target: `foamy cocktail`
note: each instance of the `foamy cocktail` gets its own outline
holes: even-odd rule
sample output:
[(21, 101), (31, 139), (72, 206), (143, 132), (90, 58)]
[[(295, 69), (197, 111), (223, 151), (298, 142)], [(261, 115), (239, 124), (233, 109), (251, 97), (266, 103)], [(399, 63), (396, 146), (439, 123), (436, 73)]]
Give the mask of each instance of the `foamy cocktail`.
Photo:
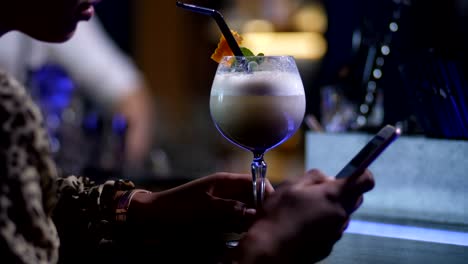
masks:
[(263, 156), (266, 151), (277, 146), (292, 136), (302, 123), (305, 111), (305, 95), (302, 81), (293, 57), (285, 56), (268, 56), (264, 57), (224, 57), (219, 65), (211, 88), (210, 109), (212, 118), (217, 128), (223, 136), (238, 146), (253, 152), (254, 158), (252, 165), (253, 186), (255, 201), (259, 207), (263, 201), (264, 183), (266, 168)]

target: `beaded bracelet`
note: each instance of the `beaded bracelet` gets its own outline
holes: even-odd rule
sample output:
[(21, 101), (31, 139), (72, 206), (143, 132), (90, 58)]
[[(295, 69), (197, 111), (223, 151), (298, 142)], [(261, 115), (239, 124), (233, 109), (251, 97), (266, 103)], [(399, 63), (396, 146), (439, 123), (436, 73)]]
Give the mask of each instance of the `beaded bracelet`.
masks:
[(140, 189), (132, 189), (134, 190), (129, 190), (124, 192), (119, 199), (119, 200), (116, 207), (115, 216), (115, 221), (118, 223), (125, 223), (127, 220), (127, 215), (129, 207), (133, 197), (136, 193), (150, 193), (152, 192), (146, 190)]

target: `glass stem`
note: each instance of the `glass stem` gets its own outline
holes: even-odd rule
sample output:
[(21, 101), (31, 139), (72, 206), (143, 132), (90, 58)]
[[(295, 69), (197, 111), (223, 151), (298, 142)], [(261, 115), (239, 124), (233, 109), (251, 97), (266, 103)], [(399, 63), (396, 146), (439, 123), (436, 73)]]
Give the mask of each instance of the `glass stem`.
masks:
[(261, 208), (263, 203), (264, 197), (265, 185), (265, 181), (267, 166), (263, 159), (264, 153), (254, 153), (254, 157), (253, 161), (251, 165), (253, 184), (253, 188), (254, 200), (256, 208)]

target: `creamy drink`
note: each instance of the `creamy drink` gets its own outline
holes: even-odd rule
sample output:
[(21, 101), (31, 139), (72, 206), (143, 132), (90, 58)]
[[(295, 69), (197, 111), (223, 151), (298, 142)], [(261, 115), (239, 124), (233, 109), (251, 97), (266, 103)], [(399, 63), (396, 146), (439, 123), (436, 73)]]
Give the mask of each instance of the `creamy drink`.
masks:
[(215, 125), (222, 135), (236, 145), (253, 152), (253, 159), (251, 164), (254, 202), (257, 208), (261, 208), (264, 197), (266, 172), (267, 166), (264, 160), (264, 155), (266, 151), (277, 146), (293, 135), (299, 127), (305, 114), (305, 97), (304, 88), (294, 58), (290, 56), (240, 56), (236, 57), (224, 56), (220, 61), (212, 84), (210, 102), (211, 115)]
[(211, 90), (210, 107), (212, 117), (218, 129), (223, 135), (234, 143), (251, 151), (261, 153), (280, 144), (294, 134), (302, 122), (305, 111), (305, 99), (303, 85), (299, 75), (295, 73), (276, 71), (258, 71), (250, 73), (229, 72), (219, 73), (215, 76)]

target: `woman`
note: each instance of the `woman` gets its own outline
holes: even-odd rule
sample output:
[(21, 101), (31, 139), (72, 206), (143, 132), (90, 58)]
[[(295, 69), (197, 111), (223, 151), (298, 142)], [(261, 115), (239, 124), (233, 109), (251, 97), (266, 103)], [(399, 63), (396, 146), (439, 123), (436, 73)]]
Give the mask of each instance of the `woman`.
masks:
[[(149, 241), (155, 245), (171, 244), (175, 241), (211, 240), (226, 232), (248, 231), (234, 257), (242, 263), (259, 263), (273, 259), (290, 261), (294, 258), (303, 256), (315, 261), (326, 256), (343, 231), (349, 216), (360, 203), (362, 194), (373, 187), (372, 177), (369, 173), (340, 181), (330, 180), (318, 171), (312, 171), (294, 183), (287, 183), (274, 194), (271, 185), (267, 185), (268, 198), (263, 211), (258, 214), (251, 207), (251, 178), (247, 175), (219, 173), (196, 180), (176, 188), (157, 193), (136, 189), (132, 183), (127, 181), (109, 181), (102, 185), (95, 185), (85, 178), (72, 176), (58, 178), (48, 145), (41, 115), (21, 85), (6, 74), (0, 73), (0, 253), (3, 263), (54, 263), (58, 261), (60, 245), (62, 262), (78, 261), (88, 253), (111, 242), (127, 246), (143, 244)], [(42, 41), (62, 42), (72, 37), (78, 22), (92, 18), (94, 2), (87, 0), (0, 0), (2, 14), (0, 18), (1, 35), (16, 29)], [(306, 242), (312, 242), (312, 253), (303, 250)]]

